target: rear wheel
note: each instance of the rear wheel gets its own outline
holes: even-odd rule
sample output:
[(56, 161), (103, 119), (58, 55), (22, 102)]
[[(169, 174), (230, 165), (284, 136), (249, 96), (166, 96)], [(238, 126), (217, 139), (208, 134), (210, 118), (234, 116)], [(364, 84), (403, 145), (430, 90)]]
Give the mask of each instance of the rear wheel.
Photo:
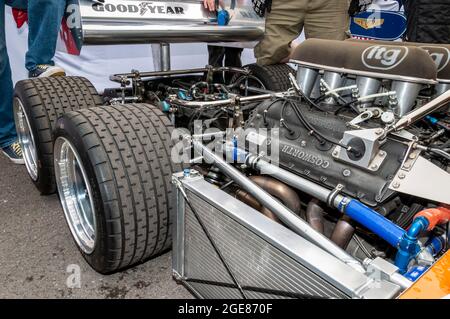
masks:
[(64, 113), (80, 109), (98, 106), (102, 104), (102, 100), (93, 86), (87, 79), (79, 77), (55, 77), (53, 78), (42, 78), (30, 79), (18, 82), (15, 89), (14, 112), (16, 127), (20, 144), (23, 150), (24, 161), (29, 175), (36, 186), (42, 194), (52, 194), (55, 190), (53, 162), (53, 130), (57, 119)]
[(112, 273), (142, 262), (167, 250), (171, 245), (171, 216), (175, 207), (174, 193), (171, 186), (171, 176), (173, 172), (182, 171), (181, 165), (171, 163), (171, 134), (173, 127), (167, 117), (157, 107), (146, 104), (131, 104), (125, 105), (86, 109), (68, 113), (59, 119), (56, 125), (54, 155), (57, 186), (61, 201), (69, 227), (77, 245), (87, 262), (99, 273)]
[(282, 92), (288, 90), (291, 86), (289, 78), (289, 74), (294, 74), (294, 70), (287, 64), (281, 64), (265, 66), (261, 66), (257, 64), (251, 64), (244, 67), (250, 69), (250, 75), (246, 76), (240, 74), (235, 76), (231, 82), (236, 84), (235, 87), (239, 89), (239, 94), (246, 96), (252, 93), (245, 90), (247, 86), (277, 92)]

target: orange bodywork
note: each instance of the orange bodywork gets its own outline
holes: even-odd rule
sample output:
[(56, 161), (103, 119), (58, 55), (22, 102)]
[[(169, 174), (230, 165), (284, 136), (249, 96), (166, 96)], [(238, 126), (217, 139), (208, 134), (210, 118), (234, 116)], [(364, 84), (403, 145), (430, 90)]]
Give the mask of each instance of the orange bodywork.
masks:
[(398, 298), (402, 299), (440, 299), (449, 295), (450, 295), (450, 250), (449, 250), (422, 276), (408, 289)]

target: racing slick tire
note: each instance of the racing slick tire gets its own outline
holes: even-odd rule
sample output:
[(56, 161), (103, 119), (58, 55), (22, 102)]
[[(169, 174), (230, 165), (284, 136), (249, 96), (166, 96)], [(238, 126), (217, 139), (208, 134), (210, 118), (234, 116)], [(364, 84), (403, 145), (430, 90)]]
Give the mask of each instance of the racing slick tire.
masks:
[(156, 107), (149, 104), (127, 104), (113, 106), (84, 109), (64, 114), (56, 123), (54, 151), (55, 171), (58, 191), (68, 225), (80, 252), (93, 269), (104, 274), (114, 273), (140, 263), (162, 253), (171, 247), (171, 218), (176, 206), (175, 201), (175, 194), (171, 186), (172, 173), (182, 170), (181, 164), (176, 164), (171, 161), (172, 137), (173, 126), (165, 114)]
[(14, 115), (19, 142), (21, 146), (25, 163), (28, 173), (35, 185), (42, 195), (54, 194), (56, 188), (53, 163), (53, 129), (58, 118), (65, 113), (75, 110), (102, 105), (102, 100), (94, 87), (87, 79), (80, 77), (48, 77), (23, 80), (16, 83), (14, 101)]
[[(282, 92), (286, 91), (291, 88), (291, 84), (289, 78), (289, 74), (294, 74), (294, 70), (287, 64), (279, 64), (273, 65), (263, 66), (256, 64), (250, 64), (243, 67), (246, 68), (250, 71), (250, 75), (248, 77), (248, 85), (251, 86), (262, 89), (275, 92)], [(246, 76), (236, 74), (232, 79), (231, 83), (236, 83), (243, 84), (246, 80)], [(239, 93), (243, 95), (247, 95), (246, 91), (241, 89)]]

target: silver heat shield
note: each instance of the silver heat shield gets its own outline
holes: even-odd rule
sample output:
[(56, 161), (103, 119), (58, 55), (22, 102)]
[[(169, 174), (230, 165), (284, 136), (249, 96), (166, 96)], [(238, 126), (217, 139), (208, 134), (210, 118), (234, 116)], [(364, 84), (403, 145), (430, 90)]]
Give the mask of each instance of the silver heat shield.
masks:
[(376, 281), (352, 268), (318, 247), (279, 224), (274, 222), (228, 194), (207, 182), (199, 175), (193, 173), (188, 177), (176, 173), (173, 178), (177, 189), (177, 212), (174, 233), (173, 266), (174, 278), (188, 287), (199, 298), (243, 298), (233, 280), (184, 197), (183, 191), (215, 244), (247, 298), (393, 298), (399, 293), (399, 287), (386, 281)]

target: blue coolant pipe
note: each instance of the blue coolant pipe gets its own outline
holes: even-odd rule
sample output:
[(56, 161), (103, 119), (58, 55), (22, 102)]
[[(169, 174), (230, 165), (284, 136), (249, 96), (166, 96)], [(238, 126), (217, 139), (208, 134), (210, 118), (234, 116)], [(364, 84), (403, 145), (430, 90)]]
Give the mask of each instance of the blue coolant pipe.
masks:
[[(406, 231), (386, 218), (375, 211), (356, 200), (343, 197), (337, 208), (351, 218), (367, 228), (382, 238), (398, 250), (395, 260), (395, 265), (399, 268), (399, 272), (403, 273), (407, 272), (409, 263), (421, 250), (418, 239), (421, 233), (426, 230), (429, 224), (427, 219), (423, 217), (416, 218), (412, 224), (408, 231)], [(429, 249), (438, 250), (439, 246), (437, 241), (433, 239), (430, 244)]]
[(406, 231), (375, 211), (356, 200), (345, 198), (343, 199), (337, 208), (342, 211), (348, 216), (373, 232), (385, 240), (394, 247), (398, 246)]
[[(337, 206), (337, 208), (351, 218), (367, 228), (385, 240), (398, 250), (395, 260), (395, 265), (399, 268), (399, 272), (403, 274), (408, 271), (408, 267), (412, 259), (418, 255), (422, 249), (418, 240), (421, 233), (427, 229), (429, 225), (429, 221), (424, 217), (416, 217), (407, 232), (406, 231), (375, 211), (356, 200), (344, 197)], [(434, 237), (430, 239), (426, 248), (432, 255), (437, 255), (444, 247), (443, 239), (438, 237)]]
[[(251, 167), (257, 168), (258, 170), (268, 172), (275, 177), (294, 187), (315, 197), (320, 200), (328, 202), (352, 219), (364, 226), (386, 241), (391, 245), (398, 250), (395, 263), (401, 273), (405, 273), (412, 259), (416, 257), (420, 252), (422, 248), (419, 242), (419, 235), (428, 228), (429, 224), (428, 220), (424, 217), (419, 217), (414, 220), (410, 228), (406, 231), (383, 216), (359, 201), (342, 195), (338, 195), (332, 200), (329, 199), (333, 192), (299, 176), (284, 170), (242, 150), (238, 150), (238, 153), (246, 155), (246, 163)], [(429, 245), (424, 248), (436, 255), (444, 246), (440, 240), (433, 238), (429, 240)], [(233, 145), (233, 150), (237, 149), (237, 145)]]

